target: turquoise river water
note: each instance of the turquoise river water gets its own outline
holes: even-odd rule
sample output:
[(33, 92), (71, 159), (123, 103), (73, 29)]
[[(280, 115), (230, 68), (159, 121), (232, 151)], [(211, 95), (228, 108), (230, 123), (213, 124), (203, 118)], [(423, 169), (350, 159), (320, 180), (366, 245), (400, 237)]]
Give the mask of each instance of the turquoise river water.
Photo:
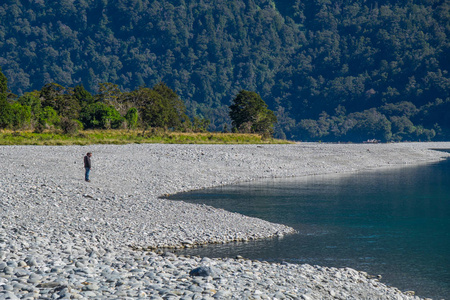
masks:
[(442, 162), (416, 166), (359, 172), (354, 174), (314, 176), (292, 179), (264, 180), (173, 195), (168, 199), (205, 204), (235, 212), (294, 227), (299, 233), (281, 238), (245, 243), (233, 243), (226, 245), (210, 245), (193, 249), (179, 250), (179, 254), (215, 257), (232, 257), (240, 255), (246, 258), (277, 262), (305, 263), (333, 267), (349, 267), (376, 275), (382, 275), (382, 282), (405, 290), (414, 290), (419, 296), (437, 299), (450, 299), (450, 159)]

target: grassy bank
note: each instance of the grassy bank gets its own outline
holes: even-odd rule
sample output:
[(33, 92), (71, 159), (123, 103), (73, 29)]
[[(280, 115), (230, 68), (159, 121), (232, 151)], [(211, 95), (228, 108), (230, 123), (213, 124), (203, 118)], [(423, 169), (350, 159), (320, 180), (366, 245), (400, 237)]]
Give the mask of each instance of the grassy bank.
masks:
[(263, 139), (260, 135), (252, 134), (228, 133), (185, 133), (159, 130), (147, 132), (143, 134), (142, 131), (114, 130), (91, 130), (81, 131), (77, 134), (69, 135), (54, 131), (50, 132), (37, 133), (26, 131), (15, 132), (14, 131), (0, 131), (0, 145), (78, 145), (101, 144), (120, 144), (143, 143), (160, 143), (183, 144), (285, 144), (290, 142), (284, 140), (270, 139)]

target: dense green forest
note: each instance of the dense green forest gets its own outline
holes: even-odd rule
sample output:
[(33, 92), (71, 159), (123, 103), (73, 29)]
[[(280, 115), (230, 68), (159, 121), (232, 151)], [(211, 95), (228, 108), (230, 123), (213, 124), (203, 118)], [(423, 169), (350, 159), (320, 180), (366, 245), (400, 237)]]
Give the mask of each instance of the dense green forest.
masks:
[[(186, 106), (175, 92), (163, 83), (159, 83), (150, 89), (142, 86), (135, 90), (128, 92), (121, 92), (117, 85), (110, 83), (99, 83), (99, 94), (93, 95), (80, 84), (74, 88), (69, 88), (53, 83), (46, 84), (40, 91), (27, 92), (18, 97), (8, 92), (7, 79), (0, 69), (0, 129), (27, 130), (32, 130), (37, 133), (41, 133), (49, 129), (55, 131), (61, 130), (66, 134), (75, 134), (81, 129), (135, 129), (139, 128), (144, 130), (153, 129), (168, 129), (186, 132), (205, 132), (209, 124), (209, 120), (193, 117), (193, 123), (186, 114)], [(272, 129), (268, 125), (267, 130)]]
[(362, 141), (374, 138), (384, 141), (415, 140), (448, 140), (450, 136), (450, 3), (445, 0), (382, 0), (378, 1), (352, 0), (310, 0), (306, 1), (258, 0), (63, 0), (59, 1), (27, 0), (4, 0), (0, 6), (0, 64), (13, 94), (8, 99), (13, 102), (27, 93), (41, 93), (43, 88), (52, 82), (71, 89), (83, 85), (87, 91), (95, 95), (104, 93), (100, 90), (101, 84), (116, 84), (119, 90), (128, 93), (163, 82), (180, 96), (185, 105), (187, 116), (211, 120), (210, 130), (220, 131), (226, 126), (230, 129), (229, 106), (241, 89), (257, 92), (277, 117), (276, 136), (300, 140), (345, 141)]

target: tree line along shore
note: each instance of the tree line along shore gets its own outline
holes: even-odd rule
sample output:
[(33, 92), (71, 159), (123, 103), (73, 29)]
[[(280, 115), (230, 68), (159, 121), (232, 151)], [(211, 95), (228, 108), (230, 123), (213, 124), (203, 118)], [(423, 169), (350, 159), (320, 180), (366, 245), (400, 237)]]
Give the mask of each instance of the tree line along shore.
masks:
[[(256, 92), (241, 90), (236, 96), (227, 110), (231, 121), (230, 128), (225, 123), (221, 132), (210, 132), (211, 120), (201, 117), (190, 117), (185, 104), (178, 94), (165, 84), (161, 82), (151, 88), (142, 86), (130, 92), (122, 92), (116, 84), (108, 83), (99, 84), (97, 94), (93, 95), (81, 85), (72, 88), (53, 83), (45, 84), (40, 91), (27, 92), (19, 97), (8, 90), (7, 79), (0, 69), (0, 129), (3, 129), (0, 144), (66, 145), (71, 144), (143, 142), (194, 143), (279, 143), (286, 139), (285, 135), (276, 140), (272, 137), (281, 137), (275, 133), (281, 121)], [(413, 140), (431, 141), (436, 135), (436, 131), (415, 126), (405, 117), (395, 117), (396, 114), (414, 115), (418, 111), (412, 103), (403, 102), (395, 104), (387, 104), (381, 108), (386, 115), (392, 115), (391, 122), (377, 110), (372, 109), (361, 113), (356, 113), (349, 119), (343, 107), (337, 107), (334, 117), (322, 112), (318, 121), (307, 119), (301, 121), (305, 137), (324, 138), (324, 141), (340, 142), (339, 135), (344, 141), (398, 141), (403, 140), (391, 132), (393, 124), (398, 121), (398, 129), (405, 133), (402, 137), (408, 137)], [(97, 130), (109, 130), (100, 135)], [(334, 131), (335, 137), (329, 136), (329, 131)], [(197, 135), (193, 133), (209, 133), (209, 135)], [(96, 133), (88, 132), (97, 129)]]
[(117, 85), (110, 83), (99, 84), (99, 94), (93, 95), (80, 85), (70, 89), (54, 83), (47, 84), (39, 91), (30, 92), (18, 97), (7, 90), (7, 79), (0, 70), (0, 129), (4, 129), (0, 136), (0, 144), (66, 145), (71, 144), (112, 143), (144, 143), (155, 142), (178, 143), (284, 143), (288, 142), (273, 139), (275, 115), (257, 93), (241, 90), (229, 108), (232, 127), (219, 132), (208, 132), (209, 120), (196, 117), (190, 119), (186, 113), (186, 105), (175, 92), (162, 82), (152, 88), (142, 87), (130, 92), (121, 92)]

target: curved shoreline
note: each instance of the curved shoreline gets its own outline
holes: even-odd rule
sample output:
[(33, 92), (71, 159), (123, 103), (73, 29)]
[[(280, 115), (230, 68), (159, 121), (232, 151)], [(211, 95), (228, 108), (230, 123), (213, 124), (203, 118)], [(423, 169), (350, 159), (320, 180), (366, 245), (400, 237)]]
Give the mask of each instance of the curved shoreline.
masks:
[[(372, 168), (405, 165), (436, 161), (450, 154), (427, 149), (450, 149), (450, 143), (358, 144), (329, 144), (304, 143), (293, 145), (157, 145), (153, 144), (116, 146), (108, 145), (53, 147), (25, 146), (0, 146), (0, 170), (4, 175), (0, 180), (0, 217), (2, 221), (0, 232), (0, 257), (5, 265), (0, 264), (0, 292), (5, 295), (11, 293), (20, 298), (32, 295), (44, 297), (56, 294), (85, 298), (96, 297), (107, 299), (162, 297), (170, 295), (174, 300), (197, 296), (241, 299), (250, 296), (257, 298), (337, 298), (355, 295), (356, 299), (377, 297), (381, 299), (414, 299), (393, 288), (389, 288), (364, 273), (353, 270), (263, 263), (244, 260), (219, 260), (165, 256), (131, 250), (129, 246), (140, 249), (149, 249), (165, 247), (183, 247), (207, 243), (222, 243), (240, 240), (256, 239), (292, 233), (292, 228), (206, 206), (171, 201), (157, 198), (161, 195), (271, 177), (293, 177), (332, 173), (346, 173)], [(82, 158), (87, 151), (93, 152), (92, 183), (83, 182)], [(200, 265), (214, 266), (219, 270), (217, 276), (189, 278), (189, 271)], [(254, 279), (235, 276), (239, 269)], [(184, 283), (175, 287), (168, 278)], [(270, 281), (261, 288), (260, 282)], [(117, 275), (110, 269), (121, 270)], [(275, 272), (284, 276), (270, 276)], [(168, 264), (176, 267), (163, 269)]]

